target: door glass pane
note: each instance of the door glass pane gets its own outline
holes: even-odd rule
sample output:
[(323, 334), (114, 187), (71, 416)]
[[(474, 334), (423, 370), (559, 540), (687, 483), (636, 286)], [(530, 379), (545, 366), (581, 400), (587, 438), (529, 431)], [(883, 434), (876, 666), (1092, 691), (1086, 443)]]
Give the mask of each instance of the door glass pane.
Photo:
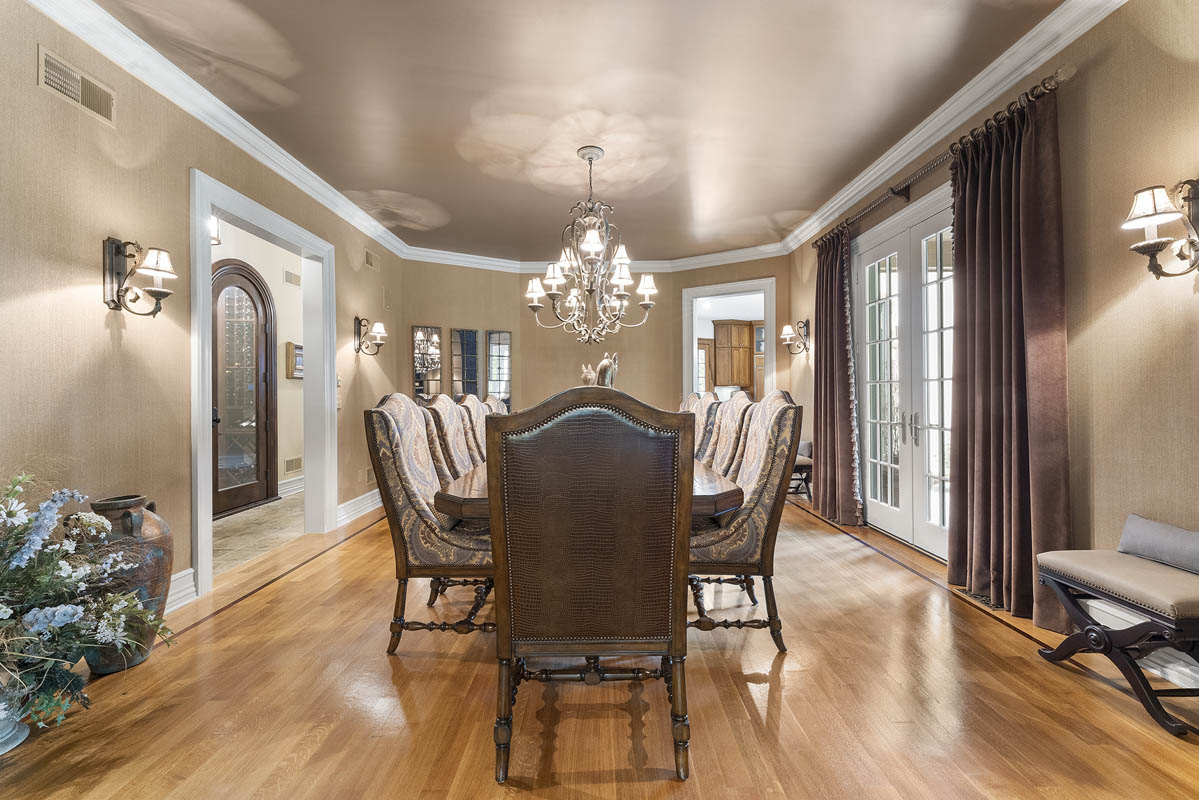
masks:
[(217, 301), (220, 345), (216, 354), (219, 385), (215, 392), (218, 418), (216, 443), (217, 459), (216, 489), (221, 490), (257, 481), (258, 472), (257, 395), (258, 315), (254, 302), (244, 290), (234, 285), (221, 291)]
[(414, 395), (420, 397), (432, 397), (442, 392), (441, 328), (429, 326), (413, 326), (413, 351)]
[(943, 527), (948, 526), (949, 459), (951, 410), (950, 401), (953, 365), (952, 337), (953, 315), (953, 269), (952, 226), (946, 228), (922, 240), (922, 268), (923, 374), (921, 378), (924, 418), (925, 473), (924, 480), (927, 490), (927, 522)]
[(866, 385), (868, 404), (866, 417), (867, 495), (871, 500), (898, 508), (901, 502), (899, 477), (900, 437), (899, 303), (898, 254), (893, 253), (866, 267), (866, 310), (867, 320), (865, 352), (867, 356)]

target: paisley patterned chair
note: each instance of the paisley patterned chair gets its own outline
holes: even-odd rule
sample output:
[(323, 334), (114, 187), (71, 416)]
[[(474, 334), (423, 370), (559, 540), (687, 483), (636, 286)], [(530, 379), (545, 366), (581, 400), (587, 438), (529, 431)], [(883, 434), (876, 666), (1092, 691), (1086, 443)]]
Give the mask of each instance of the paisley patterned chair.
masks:
[(753, 404), (748, 394), (744, 391), (737, 391), (727, 400), (721, 403), (718, 409), (712, 440), (702, 460), (705, 465), (711, 467), (723, 475), (729, 475), (742, 444), (749, 410)]
[(707, 392), (699, 398), (692, 410), (695, 415), (695, 457), (702, 461), (710, 445), (715, 428), (717, 411), (721, 403), (717, 396), (712, 392)]
[[(688, 624), (701, 630), (736, 627), (767, 628), (779, 650), (785, 652), (773, 583), (773, 561), (776, 537), (801, 428), (802, 408), (794, 405), (788, 393), (775, 389), (755, 405), (745, 435), (743, 459), (735, 480), (743, 489), (745, 500), (742, 506), (717, 518), (693, 524), (690, 552), (691, 586), (699, 619)], [(767, 619), (735, 620), (716, 620), (708, 616), (703, 599), (703, 583), (729, 583), (742, 586), (754, 604), (753, 579), (755, 575), (762, 577), (766, 597)]]
[[(494, 630), (494, 624), (473, 622), (492, 587), (492, 565), (489, 527), (483, 523), (464, 524), (434, 510), (433, 497), (443, 484), (432, 455), (430, 436), (434, 426), (429, 414), (406, 395), (392, 394), (383, 398), (375, 408), (364, 411), (367, 443), (393, 540), (398, 584), (388, 654), (395, 653), (404, 630), (452, 630), (459, 633)], [(475, 585), (476, 600), (466, 618), (454, 624), (414, 622), (405, 618), (405, 598), (409, 578), (432, 577), (435, 600), (439, 581), (452, 581), (456, 585)]]
[(504, 414), (508, 414), (508, 408), (504, 401), (497, 397), (489, 394), (484, 400), (484, 404), (489, 408), (491, 413)]
[(467, 433), (468, 443), (473, 445), (481, 463), (486, 460), (486, 417), (489, 412), (488, 408), (475, 394), (464, 394), (458, 405), (466, 412), (467, 422)]
[(691, 392), (684, 399), (680, 407), (680, 412), (693, 412), (700, 398), (699, 394), (695, 392)]
[(439, 394), (425, 407), (432, 417), (445, 464), (453, 480), (459, 478), (484, 461), (483, 455), (475, 443), (473, 433), (467, 431), (468, 423), (466, 410), (452, 401), (447, 395)]

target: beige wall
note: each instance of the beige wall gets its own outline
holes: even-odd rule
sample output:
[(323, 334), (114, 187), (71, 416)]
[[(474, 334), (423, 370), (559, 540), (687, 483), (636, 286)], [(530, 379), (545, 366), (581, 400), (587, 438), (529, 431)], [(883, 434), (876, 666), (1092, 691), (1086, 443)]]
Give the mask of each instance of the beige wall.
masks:
[(285, 469), (285, 461), (303, 457), (303, 404), (304, 380), (286, 378), (286, 343), (302, 344), (303, 322), (302, 287), (285, 281), (285, 271), (302, 275), (303, 263), (302, 258), (258, 236), (224, 222), (220, 226), (221, 244), (212, 247), (213, 264), (225, 259), (236, 259), (247, 263), (260, 274), (269, 290), (274, 311), (277, 373), (276, 385), (277, 477), (279, 481), (302, 477), (303, 470), (288, 473)]
[[(1199, 52), (1194, 3), (1189, 0), (1138, 0), (1128, 3), (1050, 61), (1020, 80), (988, 114), (1062, 64), (1073, 64), (1079, 71), (1058, 93), (1065, 233), (1073, 540), (1077, 547), (1115, 547), (1126, 514), (1137, 513), (1199, 530), (1199, 506), (1193, 501), (1199, 428), (1190, 412), (1199, 393), (1199, 288), (1194, 276), (1156, 281), (1145, 270), (1145, 259), (1127, 251), (1140, 232), (1120, 230), (1136, 188), (1199, 176)], [(806, 244), (792, 254), (793, 310), (801, 318), (811, 307), (815, 282), (815, 252)], [(887, 180), (896, 183), (985, 116), (981, 116)], [(949, 179), (944, 167), (915, 186), (914, 199)], [(793, 388), (802, 395), (811, 375), (802, 364), (792, 364)], [(894, 202), (864, 224), (875, 224), (899, 206)], [(1181, 236), (1182, 227), (1173, 226), (1169, 235)]]
[[(189, 168), (196, 167), (334, 244), (337, 258), (337, 370), (344, 380), (339, 426), (339, 501), (344, 502), (372, 488), (350, 466), (368, 464), (360, 412), (396, 384), (395, 359), (355, 359), (351, 346), (353, 314), (380, 315), (388, 279), (400, 280), (401, 261), (380, 248), (382, 272), (369, 272), (362, 265), (367, 237), (23, 3), (8, 0), (0, 13), (7, 33), (0, 44), (0, 104), (21, 112), (6, 114), (0, 122), (0, 330), (0, 431), (0, 468), (6, 474), (25, 468), (57, 484), (77, 487), (94, 498), (134, 491), (156, 498), (175, 535), (177, 570), (190, 565), (190, 361)], [(169, 248), (179, 277), (158, 319), (143, 318), (109, 310), (102, 304), (101, 241), (111, 235)], [(37, 43), (41, 43), (113, 88), (118, 98), (116, 128), (104, 124), (36, 85)]]

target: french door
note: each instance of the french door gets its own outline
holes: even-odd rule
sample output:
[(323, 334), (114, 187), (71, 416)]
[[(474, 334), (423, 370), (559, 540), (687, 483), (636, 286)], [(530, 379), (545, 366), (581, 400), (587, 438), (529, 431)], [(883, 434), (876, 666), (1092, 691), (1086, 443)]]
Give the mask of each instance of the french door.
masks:
[(862, 481), (868, 523), (941, 558), (946, 558), (949, 498), (949, 430), (953, 349), (953, 274), (952, 209), (947, 208), (854, 256), (853, 286)]

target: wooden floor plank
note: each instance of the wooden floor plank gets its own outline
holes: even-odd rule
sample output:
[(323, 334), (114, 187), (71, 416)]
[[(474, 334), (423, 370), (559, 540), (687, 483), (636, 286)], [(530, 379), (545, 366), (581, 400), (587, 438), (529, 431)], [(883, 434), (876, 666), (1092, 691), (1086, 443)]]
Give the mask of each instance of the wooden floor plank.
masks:
[[(762, 631), (690, 632), (688, 664), (692, 776), (685, 784), (673, 780), (669, 711), (662, 684), (522, 685), (515, 710), (510, 782), (502, 788), (493, 782), (494, 646), (490, 636), (407, 632), (395, 657), (385, 655), (395, 566), (385, 524), (298, 539), (221, 577), (213, 594), (170, 616), (179, 639), (133, 670), (92, 682), (93, 710), (73, 713), (61, 729), (42, 731), (0, 761), (0, 795), (45, 798), (303, 798), (353, 797), (472, 798), (531, 796), (542, 798), (1028, 798), (1179, 797), (1199, 791), (1199, 735), (1176, 740), (1150, 722), (1104, 659), (1086, 655), (1059, 667), (1040, 660), (1035, 648), (1061, 638), (985, 607), (944, 585), (944, 567), (867, 529), (836, 530), (801, 509), (788, 506), (779, 535), (776, 584), (789, 652), (781, 656)], [(473, 597), (469, 589), (455, 589), (426, 611), (427, 585), (414, 581), (407, 606), (423, 619), (460, 619)], [(714, 614), (751, 617), (765, 613), (731, 586), (706, 589)], [(1193, 722), (1199, 710), (1180, 701), (1171, 707)]]

